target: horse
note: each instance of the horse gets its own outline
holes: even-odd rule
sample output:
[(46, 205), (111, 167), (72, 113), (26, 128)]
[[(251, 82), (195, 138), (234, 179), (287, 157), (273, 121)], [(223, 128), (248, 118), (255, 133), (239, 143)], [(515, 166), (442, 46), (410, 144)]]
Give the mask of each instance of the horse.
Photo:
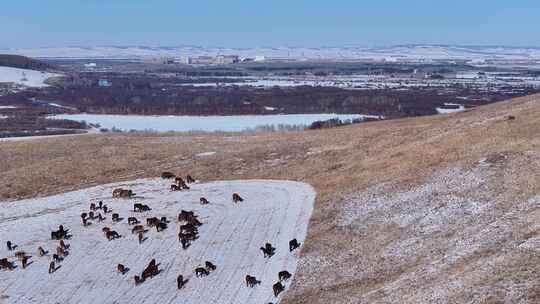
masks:
[(200, 277), (207, 276), (209, 275), (209, 271), (202, 267), (197, 267), (195, 270), (196, 277)]
[(137, 224), (140, 222), (136, 219), (138, 218), (132, 217), (128, 217), (128, 225)]
[(209, 204), (209, 202), (206, 198), (202, 197), (200, 199), (200, 204), (203, 205)]
[(232, 198), (232, 199), (234, 203), (243, 202), (243, 198), (237, 193), (233, 193)]
[(142, 212), (142, 210), (143, 204), (139, 203), (134, 203), (133, 207), (133, 211), (136, 212)]
[(180, 289), (184, 286), (186, 282), (184, 280), (182, 275), (179, 275), (177, 278), (177, 288)]
[(132, 234), (138, 233), (144, 231), (144, 226), (142, 225), (135, 225), (132, 229)]
[(154, 217), (150, 218), (147, 218), (147, 225), (150, 227), (152, 227), (156, 225), (160, 222), (158, 218)]
[(159, 232), (165, 230), (167, 228), (167, 224), (163, 222), (159, 222), (155, 225), (156, 227), (156, 231)]
[(186, 238), (181, 238), (180, 241), (182, 246), (182, 250), (183, 248), (184, 250), (188, 248), (190, 245), (190, 241)]
[(3, 258), (1, 259), (0, 260), (0, 269), (3, 269), (12, 270), (16, 267), (14, 267), (12, 262), (8, 261), (8, 259), (7, 258)]
[(14, 248), (14, 246), (13, 246), (11, 241), (7, 241), (6, 244), (8, 251), (12, 251)]
[(289, 248), (290, 252), (291, 252), (300, 247), (301, 244), (298, 242), (296, 238), (289, 241)]
[(112, 221), (115, 222), (119, 222), (120, 220), (119, 214), (117, 213), (113, 213), (112, 216)]
[(114, 198), (118, 198), (122, 196), (121, 195), (123, 190), (122, 188), (116, 188), (118, 189), (114, 189), (112, 193), (112, 197)]
[(278, 272), (278, 278), (280, 282), (283, 281), (285, 281), (291, 278), (292, 275), (287, 271), (285, 270)]
[(29, 258), (28, 256), (24, 256), (24, 258), (23, 256), (21, 260), (22, 264), (22, 268), (25, 269), (26, 269), (26, 268), (28, 264), (28, 258)]
[(144, 235), (142, 231), (138, 233), (138, 241), (140, 245), (142, 243), (144, 239)]
[(279, 297), (278, 296), (282, 291), (284, 291), (284, 287), (281, 282), (278, 282), (273, 285), (273, 292), (275, 297)]
[(141, 276), (143, 281), (147, 279), (145, 278), (150, 278), (158, 274), (159, 272), (157, 265), (155, 264), (155, 260), (152, 260), (145, 270), (143, 271)]
[(126, 269), (124, 265), (122, 264), (118, 264), (117, 267), (117, 272), (121, 273), (122, 275), (126, 273)]
[(60, 240), (67, 237), (67, 232), (68, 234), (69, 228), (68, 230), (64, 230), (62, 225), (60, 225), (60, 229), (56, 231), (52, 231), (51, 234), (51, 239), (54, 240)]
[(116, 238), (120, 238), (120, 235), (115, 231), (111, 230), (106, 233), (106, 238), (110, 241)]
[(178, 221), (187, 221), (189, 220), (198, 217), (193, 213), (195, 212), (191, 211), (181, 210), (181, 211), (178, 215)]
[(55, 272), (56, 271), (55, 262), (53, 261), (51, 261), (49, 265), (49, 268), (48, 273), (50, 274)]
[(257, 280), (256, 277), (248, 275), (247, 274), (245, 278), (246, 286), (248, 287), (252, 287), (252, 288), (256, 285), (261, 283), (261, 281)]
[(190, 175), (187, 175), (186, 177), (186, 181), (189, 185), (189, 183), (194, 183), (196, 182), (194, 178)]
[(266, 242), (265, 247), (260, 247), (260, 249), (263, 253), (264, 257), (268, 257), (268, 258), (272, 257), (275, 253), (275, 249), (277, 249), (270, 244), (271, 243), (267, 243)]

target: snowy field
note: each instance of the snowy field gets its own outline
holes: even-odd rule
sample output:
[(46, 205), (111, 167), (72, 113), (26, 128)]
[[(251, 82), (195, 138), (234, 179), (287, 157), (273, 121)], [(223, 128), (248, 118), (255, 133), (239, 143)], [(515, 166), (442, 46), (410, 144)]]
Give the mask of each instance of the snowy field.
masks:
[(49, 73), (40, 71), (0, 66), (0, 83), (5, 82), (9, 82), (14, 83), (25, 86), (32, 87), (44, 87), (48, 85), (44, 83), (48, 78), (62, 76), (59, 74)]
[(116, 128), (127, 131), (132, 130), (136, 130), (140, 131), (151, 130), (160, 132), (175, 131), (181, 132), (190, 131), (203, 131), (212, 132), (217, 131), (234, 132), (257, 128), (259, 126), (273, 126), (277, 127), (281, 125), (295, 126), (300, 125), (306, 126), (317, 120), (326, 120), (336, 118), (343, 120), (349, 119), (353, 119), (372, 116), (356, 114), (301, 114), (271, 115), (244, 115), (222, 116), (149, 116), (127, 115), (73, 114), (63, 114), (54, 116), (52, 118), (68, 119), (78, 121), (85, 121), (88, 123), (99, 124), (104, 128)]
[(532, 47), (476, 46), (428, 45), (398, 45), (383, 47), (347, 46), (339, 47), (279, 47), (233, 48), (186, 46), (169, 47), (133, 46), (111, 46), (23, 48), (0, 49), (0, 53), (24, 55), (35, 58), (87, 58), (132, 59), (151, 57), (171, 56), (175, 57), (200, 56), (215, 56), (219, 54), (235, 54), (241, 57), (250, 57), (263, 56), (267, 58), (276, 58), (306, 60), (381, 60), (390, 62), (403, 61), (427, 61), (441, 59), (470, 60), (474, 63), (482, 64), (486, 60), (494, 59), (501, 60), (540, 60), (540, 49)]
[[(286, 270), (294, 275), (299, 252), (289, 253), (288, 241), (294, 238), (303, 243), (312, 211), (315, 195), (313, 188), (306, 184), (297, 182), (257, 180), (202, 183), (194, 184), (189, 191), (173, 192), (168, 190), (171, 181), (158, 179), (143, 179), (130, 182), (104, 185), (54, 196), (13, 202), (4, 202), (0, 211), (0, 231), (2, 238), (0, 257), (15, 261), (18, 267), (11, 271), (0, 270), (0, 303), (241, 303), (258, 303), (279, 302), (272, 294), (272, 286), (278, 279), (278, 271)], [(179, 244), (177, 214), (182, 209), (195, 211), (203, 223), (199, 230), (200, 237), (184, 251)], [(48, 269), (52, 254), (59, 242), (50, 240), (50, 232), (62, 223), (73, 235), (68, 241), (69, 253), (56, 272), (49, 274)], [(131, 215), (141, 220), (154, 216), (165, 216), (171, 221), (165, 231), (158, 232), (152, 227), (146, 234), (147, 238), (141, 245), (126, 222)], [(80, 212), (88, 212), (90, 203), (101, 200), (124, 220), (112, 223), (110, 212), (103, 223), (95, 221), (90, 226), (82, 227)], [(157, 262), (161, 273), (136, 287), (132, 276), (139, 275), (153, 257)], [(8, 239), (32, 256), (25, 270), (4, 244)], [(131, 189), (138, 195), (131, 199), (111, 199), (111, 191), (118, 186)], [(195, 277), (194, 269), (206, 261), (212, 261), (218, 268), (206, 277)], [(267, 260), (259, 249), (268, 241), (277, 248), (275, 255)], [(108, 241), (100, 230), (106, 226), (120, 233), (121, 238)], [(244, 277), (248, 274), (255, 276), (263, 283), (253, 288), (245, 287)], [(151, 212), (137, 213), (132, 211), (134, 202), (146, 204), (152, 208)], [(176, 279), (181, 273), (188, 281), (182, 290), (177, 290)], [(237, 204), (231, 203), (232, 192), (239, 192), (245, 200)], [(115, 270), (119, 262), (129, 269), (124, 276)], [(50, 252), (47, 256), (39, 257), (36, 252), (39, 245)], [(200, 196), (206, 197), (211, 204), (199, 205)], [(289, 287), (291, 280), (285, 282), (285, 292)]]

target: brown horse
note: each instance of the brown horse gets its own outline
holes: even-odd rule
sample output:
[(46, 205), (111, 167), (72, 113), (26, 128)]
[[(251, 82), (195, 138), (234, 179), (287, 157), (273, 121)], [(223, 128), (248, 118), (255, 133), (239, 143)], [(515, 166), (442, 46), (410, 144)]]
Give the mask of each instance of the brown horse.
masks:
[(278, 282), (273, 285), (273, 292), (275, 297), (279, 297), (278, 296), (282, 291), (284, 291), (284, 287), (281, 282)]
[(2, 269), (13, 270), (14, 268), (13, 263), (9, 262), (7, 258), (3, 258), (1, 259), (0, 260), (0, 269)]
[(120, 238), (120, 235), (115, 231), (111, 230), (106, 233), (106, 238), (110, 241), (117, 238)]
[(234, 203), (243, 202), (243, 198), (237, 193), (233, 193), (232, 198), (232, 199)]
[(118, 264), (117, 267), (117, 272), (122, 274), (122, 275), (126, 273), (126, 267), (122, 264)]
[(139, 233), (139, 232), (143, 232), (144, 230), (144, 226), (142, 225), (135, 225), (132, 229), (132, 234)]
[(252, 288), (256, 285), (261, 283), (261, 281), (258, 281), (255, 276), (246, 275), (245, 280), (247, 288), (248, 287), (252, 287)]
[(147, 225), (150, 227), (156, 226), (160, 221), (159, 220), (157, 217), (153, 217), (151, 218), (147, 218)]

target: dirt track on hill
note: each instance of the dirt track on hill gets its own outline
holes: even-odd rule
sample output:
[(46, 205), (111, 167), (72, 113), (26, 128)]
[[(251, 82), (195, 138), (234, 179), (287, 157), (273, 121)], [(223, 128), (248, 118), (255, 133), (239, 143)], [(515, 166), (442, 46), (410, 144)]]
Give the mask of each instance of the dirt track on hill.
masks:
[(9, 200), (39, 196), (116, 181), (155, 176), (166, 170), (195, 176), (203, 180), (268, 178), (304, 181), (314, 186), (318, 195), (294, 285), (283, 302), (290, 303), (540, 303), (540, 281), (535, 274), (539, 271), (540, 217), (535, 198), (540, 188), (540, 94), (476, 108), (463, 113), (369, 123), (327, 130), (268, 134), (165, 134), (159, 135), (135, 134), (93, 135), (0, 143), (0, 200)]

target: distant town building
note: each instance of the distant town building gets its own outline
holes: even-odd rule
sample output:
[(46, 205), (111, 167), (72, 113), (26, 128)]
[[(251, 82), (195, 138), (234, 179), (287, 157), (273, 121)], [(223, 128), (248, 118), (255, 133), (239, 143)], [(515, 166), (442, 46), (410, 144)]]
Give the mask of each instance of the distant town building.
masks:
[(239, 56), (235, 55), (219, 55), (215, 56), (205, 56), (191, 57), (187, 57), (182, 59), (181, 62), (186, 64), (203, 65), (226, 64), (232, 64), (240, 62), (240, 60)]
[(175, 59), (173, 57), (167, 56), (161, 56), (159, 57), (151, 57), (145, 58), (144, 62), (146, 63), (155, 64), (173, 64), (175, 63)]
[(266, 57), (264, 56), (255, 56), (254, 61), (257, 62), (262, 62), (266, 60)]
[(218, 55), (215, 60), (216, 64), (229, 64), (238, 63), (239, 61), (239, 56), (235, 55)]

